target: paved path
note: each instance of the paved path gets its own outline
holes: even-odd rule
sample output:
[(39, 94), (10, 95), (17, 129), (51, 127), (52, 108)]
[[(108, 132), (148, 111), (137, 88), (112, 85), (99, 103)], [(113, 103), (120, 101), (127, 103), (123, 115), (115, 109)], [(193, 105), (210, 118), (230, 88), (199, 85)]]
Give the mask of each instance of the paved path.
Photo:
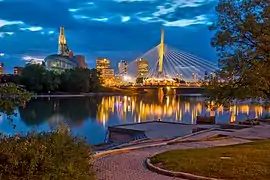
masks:
[(165, 176), (152, 172), (145, 168), (144, 163), (145, 159), (150, 156), (169, 150), (176, 149), (203, 148), (205, 147), (222, 146), (250, 142), (249, 140), (237, 139), (236, 137), (231, 139), (227, 139), (216, 141), (210, 141), (186, 143), (182, 143), (173, 145), (169, 145), (158, 147), (149, 148), (137, 150), (132, 151), (119, 154), (110, 155), (99, 158), (94, 162), (94, 166), (99, 180), (171, 180), (175, 179), (180, 180), (180, 178), (176, 178)]

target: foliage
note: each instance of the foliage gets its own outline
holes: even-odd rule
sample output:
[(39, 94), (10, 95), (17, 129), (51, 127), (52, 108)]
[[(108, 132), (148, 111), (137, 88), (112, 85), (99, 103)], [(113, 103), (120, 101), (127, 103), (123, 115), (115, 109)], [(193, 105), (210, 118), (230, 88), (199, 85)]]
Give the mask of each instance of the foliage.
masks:
[(13, 180), (20, 179), (71, 179), (87, 179), (91, 180), (95, 179), (92, 171), (91, 170), (90, 147), (80, 138), (72, 137), (66, 127), (60, 126), (57, 130), (49, 133), (31, 133), (25, 136), (16, 135), (12, 137), (2, 137), (0, 149), (0, 168), (1, 178)]
[(4, 74), (0, 75), (0, 84), (7, 83), (13, 83), (18, 84), (19, 82), (19, 76), (18, 75), (8, 74)]
[(138, 84), (143, 83), (144, 79), (143, 77), (138, 77), (136, 80), (137, 85)]
[(99, 73), (94, 69), (86, 69), (82, 68), (68, 69), (60, 73), (53, 71), (46, 70), (44, 66), (38, 65), (28, 65), (22, 69), (21, 75), (17, 83), (24, 85), (27, 90), (38, 93), (59, 92), (59, 91), (76, 93), (79, 92), (88, 92), (97, 91), (100, 87), (100, 82)]
[(0, 112), (2, 112), (9, 115), (13, 114), (14, 109), (17, 107), (22, 105), (30, 99), (31, 95), (31, 94), (27, 92), (23, 89), (16, 85), (12, 83), (7, 83), (3, 84), (0, 84)]
[(99, 78), (97, 71), (94, 69), (90, 69), (76, 68), (74, 69), (69, 69), (62, 73), (60, 77), (61, 81), (61, 88), (63, 91), (72, 92), (85, 92), (94, 91), (98, 90), (98, 89), (100, 85)]
[[(73, 137), (66, 126), (59, 125), (55, 131), (44, 133), (31, 133), (24, 136), (20, 135), (10, 136), (6, 136), (1, 134), (0, 139), (1, 146), (0, 147), (0, 179), (14, 180), (19, 179), (25, 180), (32, 179), (45, 179), (43, 180), (52, 179), (87, 179), (91, 180), (95, 179), (91, 166), (90, 152), (90, 148), (83, 140), (78, 137)], [(5, 113), (9, 115), (13, 115), (14, 109), (17, 107), (21, 106), (30, 99), (30, 94), (14, 84), (10, 83), (1, 84), (0, 91), (0, 112)]]
[(27, 90), (35, 92), (40, 92), (44, 89), (44, 85), (45, 79), (47, 82), (46, 75), (46, 69), (43, 67), (45, 66), (37, 65), (31, 65), (24, 67), (21, 72), (21, 78), (20, 82), (25, 86)]
[(212, 40), (212, 46), (216, 48), (219, 56), (221, 70), (216, 73), (218, 78), (213, 78), (208, 81), (208, 94), (221, 103), (231, 102), (234, 99), (247, 99), (251, 98), (268, 99), (270, 98), (270, 73), (269, 69), (270, 65), (270, 6), (269, 0), (261, 0), (257, 1), (249, 0), (245, 1), (239, 0), (220, 0), (216, 9), (218, 17), (217, 22), (210, 28), (216, 33)]

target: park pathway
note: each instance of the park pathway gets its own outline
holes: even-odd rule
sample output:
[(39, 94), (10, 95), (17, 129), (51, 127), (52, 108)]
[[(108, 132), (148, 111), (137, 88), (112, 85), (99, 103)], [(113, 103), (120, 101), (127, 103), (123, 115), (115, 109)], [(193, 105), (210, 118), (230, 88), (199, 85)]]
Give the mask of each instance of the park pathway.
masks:
[(94, 167), (97, 174), (99, 180), (180, 180), (180, 178), (170, 177), (161, 175), (150, 171), (145, 167), (144, 163), (146, 158), (165, 151), (176, 149), (202, 148), (210, 147), (231, 145), (236, 144), (249, 142), (251, 141), (243, 139), (237, 138), (229, 138), (231, 139), (226, 139), (215, 141), (207, 141), (197, 142), (181, 143), (173, 145), (168, 145), (156, 147), (134, 150), (128, 152), (124, 152), (120, 154), (114, 154), (108, 155), (98, 158), (94, 162)]

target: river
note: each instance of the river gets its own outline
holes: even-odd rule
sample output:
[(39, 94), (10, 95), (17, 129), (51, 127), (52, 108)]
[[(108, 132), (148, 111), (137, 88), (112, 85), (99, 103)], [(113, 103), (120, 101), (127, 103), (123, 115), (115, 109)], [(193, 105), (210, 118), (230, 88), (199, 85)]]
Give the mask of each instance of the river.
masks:
[[(13, 129), (5, 114), (0, 116), (0, 131), (11, 135), (15, 133), (25, 133), (32, 130), (39, 131), (48, 131), (59, 122), (66, 122), (69, 126), (73, 133), (86, 137), (87, 141), (91, 144), (101, 143), (104, 141), (108, 126), (130, 123), (136, 123), (160, 119), (163, 121), (179, 122), (191, 124), (196, 123), (196, 116), (201, 115), (209, 115), (210, 111), (204, 105), (204, 98), (200, 97), (193, 97), (171, 96), (166, 97), (162, 96), (159, 97), (151, 95), (143, 95), (139, 96), (109, 96), (62, 98), (32, 98), (24, 107), (20, 107), (16, 110), (17, 116), (13, 117), (16, 128)], [(270, 112), (270, 109), (266, 109), (258, 105), (246, 104), (232, 106), (226, 111), (222, 106), (215, 111), (217, 122), (224, 123), (239, 121), (248, 118), (259, 117), (264, 114)]]

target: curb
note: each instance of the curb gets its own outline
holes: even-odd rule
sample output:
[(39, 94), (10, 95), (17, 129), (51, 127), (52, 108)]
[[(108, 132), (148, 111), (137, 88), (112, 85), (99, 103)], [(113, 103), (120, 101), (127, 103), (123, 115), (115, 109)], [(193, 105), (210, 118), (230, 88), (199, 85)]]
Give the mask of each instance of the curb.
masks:
[(164, 175), (173, 177), (177, 177), (186, 179), (191, 180), (223, 180), (221, 179), (212, 178), (200, 176), (188, 173), (182, 172), (176, 172), (163, 169), (158, 167), (154, 165), (150, 162), (150, 158), (147, 158), (145, 162), (147, 169), (156, 173)]
[(180, 137), (160, 143), (156, 144), (154, 144), (143, 146), (132, 147), (119, 149), (114, 149), (101, 152), (96, 152), (93, 156), (94, 158), (98, 158), (103, 156), (113, 154), (117, 154), (126, 152), (134, 150), (142, 149), (147, 148), (158, 147), (168, 145), (172, 142), (180, 142), (178, 143), (184, 142), (184, 139), (197, 135), (203, 133), (212, 131), (216, 129), (217, 128), (213, 128), (209, 129), (200, 131)]

